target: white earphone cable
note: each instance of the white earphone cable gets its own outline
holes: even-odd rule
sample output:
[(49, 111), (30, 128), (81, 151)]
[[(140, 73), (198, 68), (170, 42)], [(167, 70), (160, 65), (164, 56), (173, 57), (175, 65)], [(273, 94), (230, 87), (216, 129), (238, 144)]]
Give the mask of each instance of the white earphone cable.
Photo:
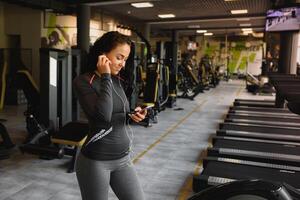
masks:
[[(126, 127), (127, 127), (126, 119), (127, 115), (126, 110), (126, 103), (127, 99), (124, 100), (121, 96), (115, 89), (113, 84), (112, 82), (112, 86), (113, 90), (119, 98), (123, 104), (123, 111), (125, 116), (123, 117), (125, 117), (124, 122), (125, 132), (128, 138), (130, 143), (129, 146), (129, 153), (132, 154), (133, 152), (133, 142), (134, 136), (133, 131), (130, 125), (128, 123), (128, 126), (130, 130), (130, 135), (128, 132)], [(122, 87), (120, 82), (120, 78), (119, 80), (119, 85), (121, 89)], [(122, 90), (125, 96), (126, 99), (126, 95), (124, 91)]]

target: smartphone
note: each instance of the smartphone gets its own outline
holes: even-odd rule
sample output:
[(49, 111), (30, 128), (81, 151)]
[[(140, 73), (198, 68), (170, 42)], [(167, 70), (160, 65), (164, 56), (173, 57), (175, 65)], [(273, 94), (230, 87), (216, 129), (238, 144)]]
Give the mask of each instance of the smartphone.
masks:
[(154, 104), (150, 105), (149, 105), (145, 107), (142, 107), (142, 110), (146, 110), (150, 108), (154, 107)]
[[(148, 109), (154, 107), (154, 105), (149, 105), (141, 108), (143, 109), (138, 112), (143, 112), (143, 111)], [(130, 113), (130, 114), (134, 114), (138, 111), (133, 111), (131, 112)]]

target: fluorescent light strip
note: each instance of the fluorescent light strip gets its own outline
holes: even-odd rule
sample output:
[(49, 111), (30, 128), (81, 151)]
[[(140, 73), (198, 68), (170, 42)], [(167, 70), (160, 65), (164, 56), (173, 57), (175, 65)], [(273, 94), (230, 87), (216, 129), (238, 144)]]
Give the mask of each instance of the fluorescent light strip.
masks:
[(214, 34), (210, 32), (208, 33), (204, 33), (205, 36), (212, 36)]
[(143, 2), (139, 3), (131, 3), (131, 6), (138, 8), (142, 8), (153, 7), (153, 4), (149, 2)]
[(231, 10), (231, 14), (244, 14), (248, 13), (248, 10), (246, 9), (242, 10)]
[(248, 24), (244, 23), (246, 24), (240, 24), (241, 27), (248, 27), (252, 25), (253, 24), (247, 23)]
[(206, 33), (208, 31), (206, 30), (196, 30), (197, 33)]
[(161, 18), (173, 18), (176, 16), (173, 14), (159, 14), (158, 17)]
[(250, 18), (238, 18), (235, 20), (240, 21), (250, 21)]
[(200, 28), (200, 25), (189, 25), (186, 27), (191, 28)]

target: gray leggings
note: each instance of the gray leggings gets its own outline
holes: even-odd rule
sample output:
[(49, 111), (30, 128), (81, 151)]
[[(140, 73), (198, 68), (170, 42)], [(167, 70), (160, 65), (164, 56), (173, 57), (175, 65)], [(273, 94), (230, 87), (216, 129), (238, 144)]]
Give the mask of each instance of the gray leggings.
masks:
[(93, 160), (87, 158), (80, 153), (76, 162), (76, 173), (81, 192), (82, 200), (108, 200), (108, 196), (109, 184), (119, 200), (145, 200), (144, 195), (135, 170), (129, 156), (126, 156), (120, 159), (114, 160), (103, 161)]

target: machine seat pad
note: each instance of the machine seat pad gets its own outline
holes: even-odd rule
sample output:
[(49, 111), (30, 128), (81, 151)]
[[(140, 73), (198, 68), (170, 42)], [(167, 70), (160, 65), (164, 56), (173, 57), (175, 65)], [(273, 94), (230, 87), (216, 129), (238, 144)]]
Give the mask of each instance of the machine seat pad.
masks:
[(87, 136), (89, 129), (89, 127), (87, 123), (83, 122), (70, 122), (61, 128), (61, 130), (56, 133), (52, 136), (51, 141), (54, 143), (69, 145), (80, 146), (83, 144)]

